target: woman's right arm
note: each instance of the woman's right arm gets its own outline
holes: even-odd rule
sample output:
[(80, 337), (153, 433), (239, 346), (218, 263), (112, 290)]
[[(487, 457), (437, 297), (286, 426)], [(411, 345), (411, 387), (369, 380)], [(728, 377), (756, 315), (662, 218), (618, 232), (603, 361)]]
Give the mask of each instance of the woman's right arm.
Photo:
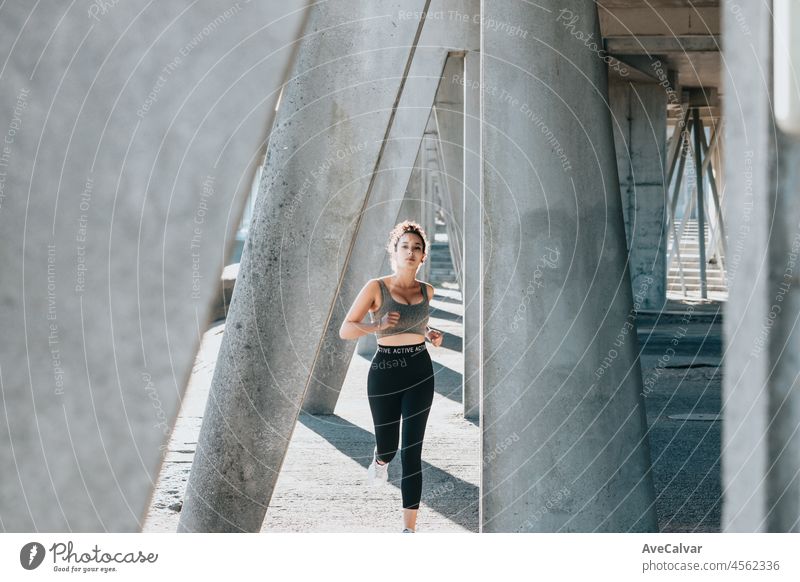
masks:
[(374, 298), (378, 291), (378, 282), (375, 280), (370, 280), (362, 289), (347, 314), (340, 328), (339, 333), (340, 338), (347, 340), (357, 339), (360, 337), (395, 325), (399, 312), (394, 317), (395, 312), (391, 312), (384, 317), (385, 321), (380, 321), (376, 323), (362, 323), (364, 318), (374, 304)]

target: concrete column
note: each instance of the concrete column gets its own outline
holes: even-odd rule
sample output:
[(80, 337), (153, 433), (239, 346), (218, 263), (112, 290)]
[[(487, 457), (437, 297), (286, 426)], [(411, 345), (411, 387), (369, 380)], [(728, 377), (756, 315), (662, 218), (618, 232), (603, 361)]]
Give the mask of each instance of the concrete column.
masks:
[(707, 262), (705, 244), (706, 237), (705, 236), (706, 214), (705, 209), (705, 174), (702, 170), (702, 155), (701, 132), (703, 131), (700, 119), (699, 111), (696, 107), (692, 109), (692, 126), (694, 141), (693, 147), (695, 168), (696, 184), (696, 197), (698, 224), (699, 268), (700, 284), (700, 294), (702, 299), (707, 299)]
[[(425, 227), (427, 232), (431, 233), (431, 242), (435, 239), (437, 213), (442, 207), (439, 164), (437, 146), (438, 137), (436, 133), (432, 114), (420, 151), (421, 162), (424, 168), (426, 195), (429, 201)], [(432, 261), (428, 270), (429, 278), (435, 276), (432, 271)]]
[(430, 203), (430, 211), (426, 218), (426, 227), (430, 228), (430, 232), (435, 233), (436, 225), (436, 215), (438, 210), (441, 206), (441, 202), (437, 183), (439, 170), (436, 152), (436, 132), (430, 126), (427, 130), (422, 146), (423, 150), (421, 154), (422, 161), (425, 173), (426, 189), (426, 195)]
[(573, 33), (573, 29), (600, 39), (596, 5), (590, 0), (548, 1), (536, 3), (482, 3), (482, 136), (484, 205), (483, 240), (483, 361), (481, 526), (484, 532), (653, 531), (657, 529), (630, 279), (626, 266), (625, 236), (607, 92), (606, 64)]
[[(424, 162), (424, 151), (425, 143), (423, 139), (418, 157), (415, 163), (420, 173), (420, 190), (422, 202), (422, 210), (421, 224), (429, 238), (432, 247), (435, 237), (435, 211), (436, 207), (431, 186), (429, 171)], [(431, 273), (432, 257), (429, 257), (421, 268), (420, 278), (426, 282), (430, 281)]]
[(423, 201), (421, 195), (421, 185), (422, 177), (420, 168), (413, 167), (411, 171), (410, 178), (405, 192), (405, 196), (400, 207), (397, 218), (402, 219), (406, 216), (408, 220), (413, 220), (421, 224), (422, 222), (422, 215)]
[(403, 18), (400, 13), (425, 11), (427, 1), (407, 2), (401, 7), (390, 1), (358, 1), (314, 4), (291, 82), (285, 86), (276, 124), (271, 135), (256, 212), (245, 246), (205, 414), (179, 525), (179, 531), (259, 531), (303, 401), (343, 279), (346, 256), (351, 253), (358, 221), (369, 208), (369, 192), (391, 128), (423, 19)]
[(279, 90), (285, 80), (304, 17), (306, 2), (221, 4), (203, 0), (192, 4), (178, 3), (80, 3), (65, 11), (52, 5), (36, 10), (28, 2), (5, 3), (0, 20), (0, 51), (5, 57), (0, 78), (0, 323), (4, 332), (0, 361), (0, 517), (5, 532), (134, 532), (140, 530), (219, 282), (226, 256), (271, 124)]
[(443, 189), (443, 204), (446, 211), (446, 220), (452, 260), (459, 286), (463, 290), (462, 264), (463, 260), (463, 172), (464, 154), (463, 150), (464, 112), (464, 57), (460, 55), (451, 55), (447, 60), (434, 107), (434, 120), (438, 138), (437, 144), (441, 182)]
[(464, 308), (463, 341), (464, 358), (463, 401), (465, 418), (477, 420), (479, 416), (480, 397), (481, 327), (480, 237), (482, 205), (480, 169), (480, 53), (468, 52), (465, 56), (464, 87), (464, 127), (463, 131), (464, 157), (463, 163), (464, 173), (463, 209), (464, 223), (463, 235), (464, 251), (463, 279), (464, 285), (462, 292)]
[(666, 135), (667, 95), (662, 86), (654, 83), (634, 83), (618, 80), (609, 84), (609, 100), (612, 110), (616, 156), (619, 175), (633, 293), (639, 300), (639, 309), (662, 310), (666, 300), (666, 249), (667, 245), (665, 176), (666, 170)]
[[(448, 51), (474, 42), (476, 25), (472, 20), (432, 18), (425, 21), (418, 47), (415, 51), (388, 139), (377, 168), (368, 206), (359, 218), (357, 236), (350, 256), (341, 255), (339, 268), (345, 268), (343, 283), (326, 328), (321, 350), (314, 366), (311, 383), (305, 397), (303, 410), (313, 414), (332, 414), (357, 343), (339, 338), (338, 330), (350, 306), (367, 280), (391, 272), (385, 247), (386, 240), (391, 229), (398, 221), (408, 219), (421, 220), (421, 205), (418, 182), (412, 183), (414, 165), (440, 82)], [(448, 14), (466, 10), (474, 1), (437, 0), (431, 3), (431, 12), (437, 14)], [(357, 342), (359, 353), (368, 356), (374, 354), (377, 344), (375, 335), (365, 336)]]
[[(770, 91), (746, 78), (742, 67), (758, 67), (771, 72), (771, 6), (760, 3), (743, 7), (750, 34), (745, 37), (732, 18), (723, 13), (724, 57), (732, 68), (725, 71), (723, 95), (738, 94), (738, 102), (723, 101), (723, 115), (725, 120), (724, 167), (726, 186), (725, 220), (729, 231), (727, 268), (729, 296), (725, 312), (736, 316), (723, 318), (726, 349), (723, 378), (724, 415), (722, 429), (722, 486), (725, 493), (722, 508), (722, 529), (728, 532), (766, 532), (767, 491), (765, 473), (769, 461), (768, 442), (764, 437), (769, 420), (769, 394), (765, 388), (769, 367), (769, 352), (765, 347), (765, 324), (770, 307), (767, 260), (771, 214), (768, 191), (772, 183), (776, 153), (771, 136), (775, 130), (770, 111)], [(758, 350), (753, 342), (758, 337)]]
[[(723, 379), (722, 484), (725, 495), (722, 518), (724, 532), (796, 532), (800, 530), (800, 439), (797, 428), (800, 423), (800, 390), (796, 373), (800, 366), (800, 337), (796, 324), (800, 311), (800, 287), (797, 282), (800, 241), (800, 203), (796, 194), (800, 176), (800, 142), (776, 128), (772, 116), (772, 8), (769, 2), (743, 5), (741, 17), (747, 21), (749, 30), (746, 35), (733, 15), (723, 14), (725, 62), (724, 94), (738, 96), (724, 101), (725, 136), (723, 153), (726, 189), (725, 218), (728, 236), (727, 255), (729, 295), (724, 322), (726, 353)], [(765, 82), (755, 84), (746, 76), (746, 69), (765, 71)]]

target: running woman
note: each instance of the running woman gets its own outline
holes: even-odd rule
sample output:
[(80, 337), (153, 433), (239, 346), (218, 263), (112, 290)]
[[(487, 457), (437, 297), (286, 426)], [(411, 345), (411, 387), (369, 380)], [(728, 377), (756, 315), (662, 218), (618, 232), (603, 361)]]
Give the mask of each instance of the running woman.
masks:
[[(434, 295), (434, 286), (416, 279), (417, 271), (427, 257), (428, 239), (421, 225), (411, 221), (405, 221), (396, 225), (390, 234), (386, 249), (390, 256), (393, 275), (370, 280), (359, 293), (341, 326), (339, 334), (342, 339), (355, 339), (370, 333), (376, 333), (378, 347), (371, 364), (367, 382), (368, 400), (373, 420), (376, 444), (368, 473), (369, 483), (384, 483), (388, 481), (388, 464), (397, 453), (402, 417), (402, 445), (400, 450), (402, 466), (401, 492), (403, 509), (404, 533), (415, 533), (422, 488), (421, 454), (425, 430), (434, 392), (434, 378), (431, 360), (426, 348), (425, 339), (438, 347), (444, 338), (442, 332), (428, 327), (430, 301)], [(371, 316), (371, 324), (361, 323), (368, 311)]]

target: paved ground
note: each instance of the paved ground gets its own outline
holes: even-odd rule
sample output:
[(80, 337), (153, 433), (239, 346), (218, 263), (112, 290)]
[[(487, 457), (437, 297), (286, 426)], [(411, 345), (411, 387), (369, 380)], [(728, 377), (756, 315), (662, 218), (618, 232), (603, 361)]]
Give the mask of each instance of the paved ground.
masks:
[[(719, 473), (720, 430), (719, 426), (721, 323), (714, 315), (717, 305), (696, 308), (688, 316), (686, 304), (669, 304), (669, 314), (641, 314), (638, 320), (652, 457), (660, 528), (664, 531), (719, 531), (720, 492)], [(290, 532), (399, 531), (402, 516), (399, 485), (399, 458), (390, 464), (390, 484), (382, 488), (367, 488), (365, 480), (374, 440), (369, 410), (365, 394), (369, 360), (355, 354), (334, 416), (316, 416), (301, 414), (262, 531)], [(455, 337), (449, 337), (441, 348), (430, 347), (436, 374), (436, 392), (423, 449), (424, 486), (418, 525), (420, 532), (478, 532), (479, 431), (475, 424), (462, 418), (460, 381), (464, 363)], [(147, 532), (175, 531), (216, 358), (225, 322), (214, 325), (206, 333), (143, 529)], [(458, 338), (462, 335), (460, 293), (453, 289), (437, 289), (437, 298), (433, 302), (432, 325)], [(680, 415), (706, 414), (691, 421)]]
[[(379, 489), (366, 486), (366, 468), (371, 460), (374, 441), (372, 422), (366, 398), (366, 382), (369, 360), (355, 354), (333, 416), (300, 415), (262, 530), (281, 532), (400, 531), (402, 522), (399, 455), (390, 464), (390, 484)], [(479, 437), (478, 426), (462, 417), (460, 378), (463, 372), (463, 359), (452, 337), (439, 348), (429, 347), (434, 364), (436, 390), (423, 447), (424, 487), (417, 527), (428, 532), (478, 532), (478, 515)], [(180, 504), (184, 493), (224, 325), (219, 323), (205, 334), (143, 531), (176, 531)], [(439, 288), (434, 299), (431, 325), (454, 336), (461, 336), (462, 305), (459, 291)]]
[(638, 325), (641, 350), (645, 399), (647, 414), (660, 529), (666, 532), (720, 532), (721, 488), (720, 481), (721, 421), (719, 417), (721, 402), (722, 323), (719, 304), (693, 306), (671, 303), (666, 314), (640, 315)]

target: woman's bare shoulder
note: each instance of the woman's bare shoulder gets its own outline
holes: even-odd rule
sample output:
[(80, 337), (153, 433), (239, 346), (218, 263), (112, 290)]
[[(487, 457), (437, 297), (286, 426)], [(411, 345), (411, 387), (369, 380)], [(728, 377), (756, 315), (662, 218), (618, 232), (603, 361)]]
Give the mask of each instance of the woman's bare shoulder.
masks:
[(382, 303), (382, 296), (383, 294), (379, 283), (383, 281), (383, 277), (376, 277), (368, 280), (363, 289), (374, 299), (370, 310), (375, 310), (379, 309)]
[(425, 285), (428, 291), (428, 299), (432, 298), (434, 296), (435, 290), (433, 285), (429, 283), (422, 281), (416, 280), (420, 283)]

